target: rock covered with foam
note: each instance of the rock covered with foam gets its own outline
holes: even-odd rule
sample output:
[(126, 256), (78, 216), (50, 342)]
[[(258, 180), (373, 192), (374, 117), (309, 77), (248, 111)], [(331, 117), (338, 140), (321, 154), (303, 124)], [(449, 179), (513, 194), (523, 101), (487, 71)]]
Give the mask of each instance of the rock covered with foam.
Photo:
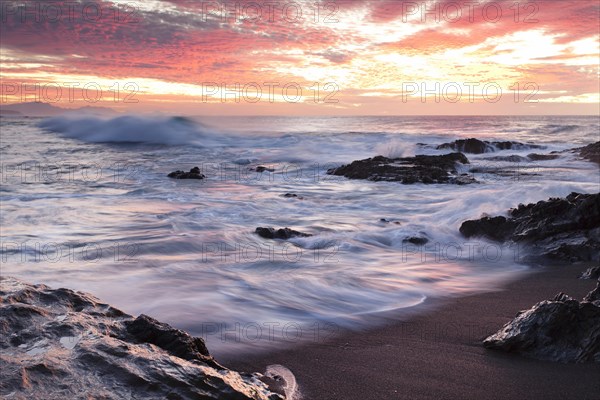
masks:
[(466, 237), (482, 236), (500, 242), (509, 240), (515, 242), (526, 243), (534, 251), (550, 258), (574, 261), (599, 261), (600, 253), (600, 193), (590, 194), (572, 193), (565, 198), (553, 198), (533, 204), (521, 205), (509, 211), (509, 216), (484, 217), (480, 219), (465, 221), (460, 228), (460, 232)]

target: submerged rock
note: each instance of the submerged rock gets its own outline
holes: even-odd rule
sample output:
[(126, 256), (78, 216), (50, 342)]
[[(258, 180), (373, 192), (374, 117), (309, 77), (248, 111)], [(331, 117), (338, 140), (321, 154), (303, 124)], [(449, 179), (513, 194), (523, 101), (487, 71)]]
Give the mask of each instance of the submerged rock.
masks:
[(532, 161), (545, 161), (558, 159), (561, 156), (558, 154), (545, 154), (531, 153), (525, 157), (517, 155), (499, 156), (487, 157), (483, 160), (497, 161), (501, 161), (517, 163), (524, 163)]
[(451, 153), (439, 156), (421, 155), (404, 158), (389, 158), (381, 156), (355, 161), (350, 164), (328, 170), (326, 174), (342, 176), (352, 179), (362, 179), (374, 181), (389, 181), (400, 182), (404, 184), (421, 183), (431, 184), (436, 183), (445, 183), (464, 184), (476, 182), (473, 178), (466, 175), (457, 175), (456, 163), (468, 164), (469, 160), (461, 153)]
[(385, 218), (381, 218), (380, 217), (379, 222), (387, 224), (392, 223), (397, 225), (401, 225), (401, 222), (397, 220), (392, 220)]
[(2, 373), (0, 397), (20, 399), (77, 399), (88, 398), (114, 400), (134, 398), (154, 400), (175, 399), (250, 399), (275, 400), (284, 398), (269, 390), (259, 374), (242, 374), (228, 369), (218, 364), (209, 353), (201, 338), (196, 338), (144, 315), (135, 318), (98, 300), (90, 295), (65, 289), (52, 289), (44, 285), (31, 285), (12, 278), (1, 278), (0, 295), (0, 369)]
[(499, 156), (489, 157), (485, 158), (485, 160), (496, 161), (501, 161), (517, 163), (522, 162), (528, 162), (529, 158), (516, 155), (510, 155), (506, 156)]
[(538, 303), (528, 310), (519, 312), (515, 318), (504, 326), (501, 330), (485, 339), (483, 344), (486, 348), (502, 350), (508, 352), (518, 353), (528, 357), (544, 360), (562, 362), (593, 362), (600, 363), (600, 282), (595, 290), (591, 292), (580, 302), (562, 293), (558, 294), (554, 299)]
[(460, 227), (460, 231), (465, 237), (482, 236), (501, 242), (508, 240), (530, 244), (531, 248), (544, 255), (551, 258), (566, 259), (572, 261), (600, 261), (600, 193), (594, 194), (586, 194), (572, 193), (565, 198), (552, 198), (546, 201), (541, 201), (535, 204), (521, 205), (509, 211), (509, 216), (485, 217), (478, 220), (465, 221)]
[(178, 179), (204, 179), (205, 177), (206, 176), (200, 173), (200, 169), (198, 167), (194, 167), (188, 172), (186, 172), (179, 170), (169, 173), (168, 176), (169, 178)]
[(304, 199), (303, 197), (298, 195), (294, 193), (286, 193), (281, 197), (290, 198), (296, 198), (300, 200)]
[(479, 154), (493, 152), (501, 150), (510, 150), (508, 149), (517, 150), (543, 148), (543, 146), (510, 141), (496, 142), (483, 141), (475, 138), (470, 138), (468, 139), (462, 139), (447, 143), (442, 144), (437, 146), (436, 149), (450, 149), (461, 152), (466, 153)]
[(542, 161), (553, 160), (557, 159), (561, 156), (557, 154), (542, 154), (532, 153), (527, 156), (530, 160), (535, 161)]
[(293, 237), (309, 237), (313, 235), (293, 230), (289, 228), (285, 228), (275, 229), (271, 227), (257, 227), (255, 231), (258, 235), (264, 238), (269, 239), (285, 239), (283, 240), (289, 239)]
[(429, 239), (424, 237), (420, 237), (414, 236), (416, 237), (410, 237), (403, 239), (403, 243), (409, 243), (420, 246), (424, 245), (429, 242)]
[(600, 141), (594, 143), (578, 149), (580, 156), (590, 161), (600, 164)]
[(581, 274), (580, 279), (599, 279), (600, 277), (600, 266), (596, 266), (598, 267), (591, 267)]

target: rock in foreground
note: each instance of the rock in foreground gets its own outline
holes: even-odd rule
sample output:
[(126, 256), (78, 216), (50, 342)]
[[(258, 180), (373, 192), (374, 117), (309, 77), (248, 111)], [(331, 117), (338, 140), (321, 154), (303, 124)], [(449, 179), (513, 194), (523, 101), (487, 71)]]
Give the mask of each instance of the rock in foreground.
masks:
[(404, 184), (423, 183), (429, 184), (438, 183), (468, 184), (476, 181), (467, 175), (457, 175), (456, 163), (469, 164), (468, 158), (461, 153), (451, 153), (439, 156), (421, 155), (405, 158), (389, 158), (381, 156), (355, 161), (350, 164), (328, 170), (327, 174), (342, 176), (352, 179), (362, 179), (374, 181), (389, 181), (400, 182)]
[(501, 142), (495, 141), (494, 142), (484, 141), (474, 138), (470, 138), (468, 139), (462, 139), (447, 143), (442, 144), (436, 147), (438, 149), (450, 149), (461, 152), (466, 153), (478, 154), (494, 152), (501, 150), (513, 150), (536, 149), (543, 148), (543, 146), (510, 141), (505, 141)]
[(598, 267), (591, 267), (581, 274), (580, 279), (600, 279), (600, 266), (596, 266)]
[(518, 313), (516, 317), (499, 331), (485, 339), (483, 343), (485, 347), (510, 352), (518, 353), (528, 357), (544, 360), (562, 362), (600, 362), (600, 281), (595, 289), (580, 302), (562, 293), (551, 300), (538, 303), (528, 310)]
[(169, 178), (178, 179), (204, 179), (205, 175), (201, 174), (200, 171), (199, 167), (194, 167), (188, 172), (186, 172), (179, 170), (169, 173), (168, 176)]
[(460, 227), (460, 231), (465, 237), (482, 236), (501, 242), (509, 240), (529, 244), (533, 250), (547, 257), (572, 261), (600, 261), (600, 193), (594, 194), (586, 194), (572, 193), (565, 198), (552, 198), (546, 201), (541, 201), (535, 204), (521, 205), (509, 211), (509, 216), (485, 217), (478, 220), (465, 221)]
[(595, 143), (594, 143), (578, 149), (580, 156), (590, 161), (600, 164), (600, 141)]
[(255, 233), (264, 238), (269, 239), (281, 239), (285, 240), (289, 239), (293, 237), (309, 237), (313, 235), (286, 228), (275, 229), (271, 227), (256, 227)]
[(20, 399), (110, 399), (119, 400), (133, 398), (157, 400), (210, 399), (283, 399), (280, 395), (270, 392), (257, 374), (241, 374), (222, 367), (211, 357), (202, 340), (143, 315), (135, 318), (99, 301), (90, 295), (65, 289), (51, 289), (44, 285), (30, 285), (12, 278), (2, 278), (1, 282), (0, 329), (0, 369), (2, 373), (0, 397)]

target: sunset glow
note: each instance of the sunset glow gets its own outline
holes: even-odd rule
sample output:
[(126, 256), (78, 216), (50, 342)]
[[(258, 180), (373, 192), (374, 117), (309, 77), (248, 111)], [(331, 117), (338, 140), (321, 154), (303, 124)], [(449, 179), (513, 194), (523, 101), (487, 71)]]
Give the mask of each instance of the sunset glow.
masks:
[(66, 109), (86, 105), (110, 107), (120, 111), (157, 111), (197, 114), (454, 114), (562, 114), (597, 114), (599, 103), (599, 4), (594, 1), (489, 1), (469, 2), (440, 0), (424, 2), (347, 0), (341, 1), (252, 2), (248, 1), (97, 1), (72, 2), (2, 1), (1, 56), (2, 104), (32, 101), (55, 102)]

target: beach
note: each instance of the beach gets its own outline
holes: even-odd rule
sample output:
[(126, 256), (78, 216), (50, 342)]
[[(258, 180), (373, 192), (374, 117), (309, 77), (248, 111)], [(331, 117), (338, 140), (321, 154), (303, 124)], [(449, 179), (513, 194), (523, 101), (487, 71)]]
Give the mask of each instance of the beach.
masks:
[(430, 304), (430, 310), (418, 315), (390, 318), (385, 325), (375, 329), (355, 332), (346, 331), (325, 343), (315, 343), (257, 355), (245, 355), (240, 359), (221, 357), (221, 361), (230, 368), (243, 371), (263, 370), (268, 364), (281, 364), (290, 369), (295, 375), (305, 400), (434, 399), (600, 399), (600, 364), (565, 364), (535, 360), (485, 349), (481, 341), (487, 336), (494, 333), (513, 318), (518, 311), (527, 309), (540, 301), (552, 298), (561, 291), (580, 299), (594, 287), (595, 281), (577, 279), (586, 266), (578, 264), (538, 267), (529, 275), (511, 283), (501, 290), (447, 300), (442, 304)]

